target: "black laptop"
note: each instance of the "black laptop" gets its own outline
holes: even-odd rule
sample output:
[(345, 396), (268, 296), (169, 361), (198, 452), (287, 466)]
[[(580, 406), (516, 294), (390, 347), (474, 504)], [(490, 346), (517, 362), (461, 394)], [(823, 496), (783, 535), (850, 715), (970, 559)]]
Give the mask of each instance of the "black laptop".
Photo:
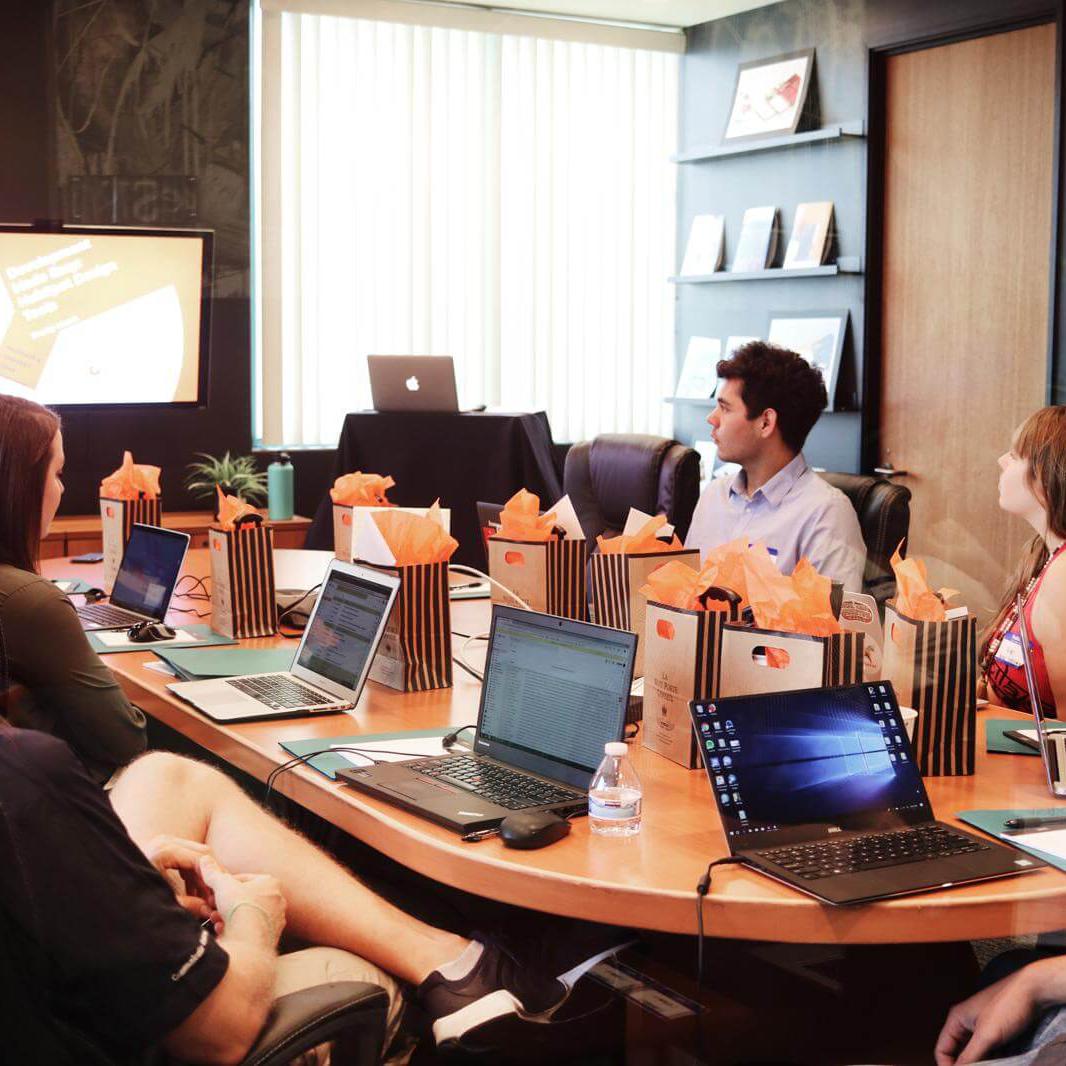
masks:
[(604, 754), (604, 744), (622, 739), (637, 640), (631, 633), (549, 615), (494, 604), (473, 752), (402, 762), (381, 762), (365, 768), (346, 768), (337, 775), (357, 789), (390, 802), (462, 833), (494, 827), (514, 811), (549, 810), (566, 817), (587, 813), (587, 788)]
[(91, 603), (77, 608), (78, 617), (84, 630), (103, 630), (127, 628), (141, 622), (161, 621), (165, 619), (182, 566), (190, 538), (187, 533), (135, 523), (130, 534), (108, 603)]
[(1028, 872), (1046, 865), (1033, 857), (936, 821), (911, 749), (891, 684), (884, 682), (693, 702), (689, 708), (731, 853), (759, 871), (828, 903), (839, 904), (864, 902)]

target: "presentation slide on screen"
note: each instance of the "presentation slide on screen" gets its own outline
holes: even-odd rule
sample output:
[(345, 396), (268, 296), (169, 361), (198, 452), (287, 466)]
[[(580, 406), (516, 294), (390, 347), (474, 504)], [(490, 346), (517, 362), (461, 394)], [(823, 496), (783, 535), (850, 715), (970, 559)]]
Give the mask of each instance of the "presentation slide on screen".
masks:
[(203, 241), (198, 237), (22, 233), (0, 233), (0, 391), (52, 404), (149, 403), (194, 402), (198, 399), (199, 351)]

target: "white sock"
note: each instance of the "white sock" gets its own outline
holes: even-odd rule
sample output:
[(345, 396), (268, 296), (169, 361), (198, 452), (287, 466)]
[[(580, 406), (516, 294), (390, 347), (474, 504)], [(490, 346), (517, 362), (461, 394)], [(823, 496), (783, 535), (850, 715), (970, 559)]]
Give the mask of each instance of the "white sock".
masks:
[(464, 978), (472, 971), (480, 959), (484, 948), (483, 944), (475, 940), (471, 942), (457, 958), (438, 968), (437, 971), (445, 980), (454, 981)]

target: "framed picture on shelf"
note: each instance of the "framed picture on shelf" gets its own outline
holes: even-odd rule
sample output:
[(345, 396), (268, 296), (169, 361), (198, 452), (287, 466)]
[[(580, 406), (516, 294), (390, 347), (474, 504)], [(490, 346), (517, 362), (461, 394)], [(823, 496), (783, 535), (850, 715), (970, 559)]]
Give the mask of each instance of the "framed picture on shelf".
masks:
[(675, 398), (708, 400), (713, 397), (718, 383), (716, 365), (721, 355), (721, 343), (719, 339), (696, 336), (692, 336), (689, 341), (681, 373), (679, 377), (675, 393)]
[(724, 136), (725, 141), (793, 134), (798, 130), (807, 103), (814, 66), (814, 49), (806, 49), (769, 58), (742, 63), (738, 69), (732, 104)]
[(772, 313), (767, 338), (769, 342), (795, 352), (821, 371), (826, 388), (828, 399), (826, 410), (833, 410), (836, 388), (847, 327), (848, 311), (835, 311), (785, 312)]

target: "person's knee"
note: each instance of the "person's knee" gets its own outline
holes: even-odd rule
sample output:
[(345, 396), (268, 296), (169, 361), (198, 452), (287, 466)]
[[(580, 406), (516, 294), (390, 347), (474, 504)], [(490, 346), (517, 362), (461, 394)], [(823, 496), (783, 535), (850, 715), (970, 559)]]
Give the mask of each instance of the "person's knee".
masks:
[(156, 807), (164, 807), (178, 803), (187, 811), (195, 808), (210, 812), (225, 794), (239, 789), (223, 773), (209, 765), (186, 757), (163, 751), (152, 751), (141, 756), (125, 768), (112, 789), (112, 799), (117, 809), (140, 810)]

